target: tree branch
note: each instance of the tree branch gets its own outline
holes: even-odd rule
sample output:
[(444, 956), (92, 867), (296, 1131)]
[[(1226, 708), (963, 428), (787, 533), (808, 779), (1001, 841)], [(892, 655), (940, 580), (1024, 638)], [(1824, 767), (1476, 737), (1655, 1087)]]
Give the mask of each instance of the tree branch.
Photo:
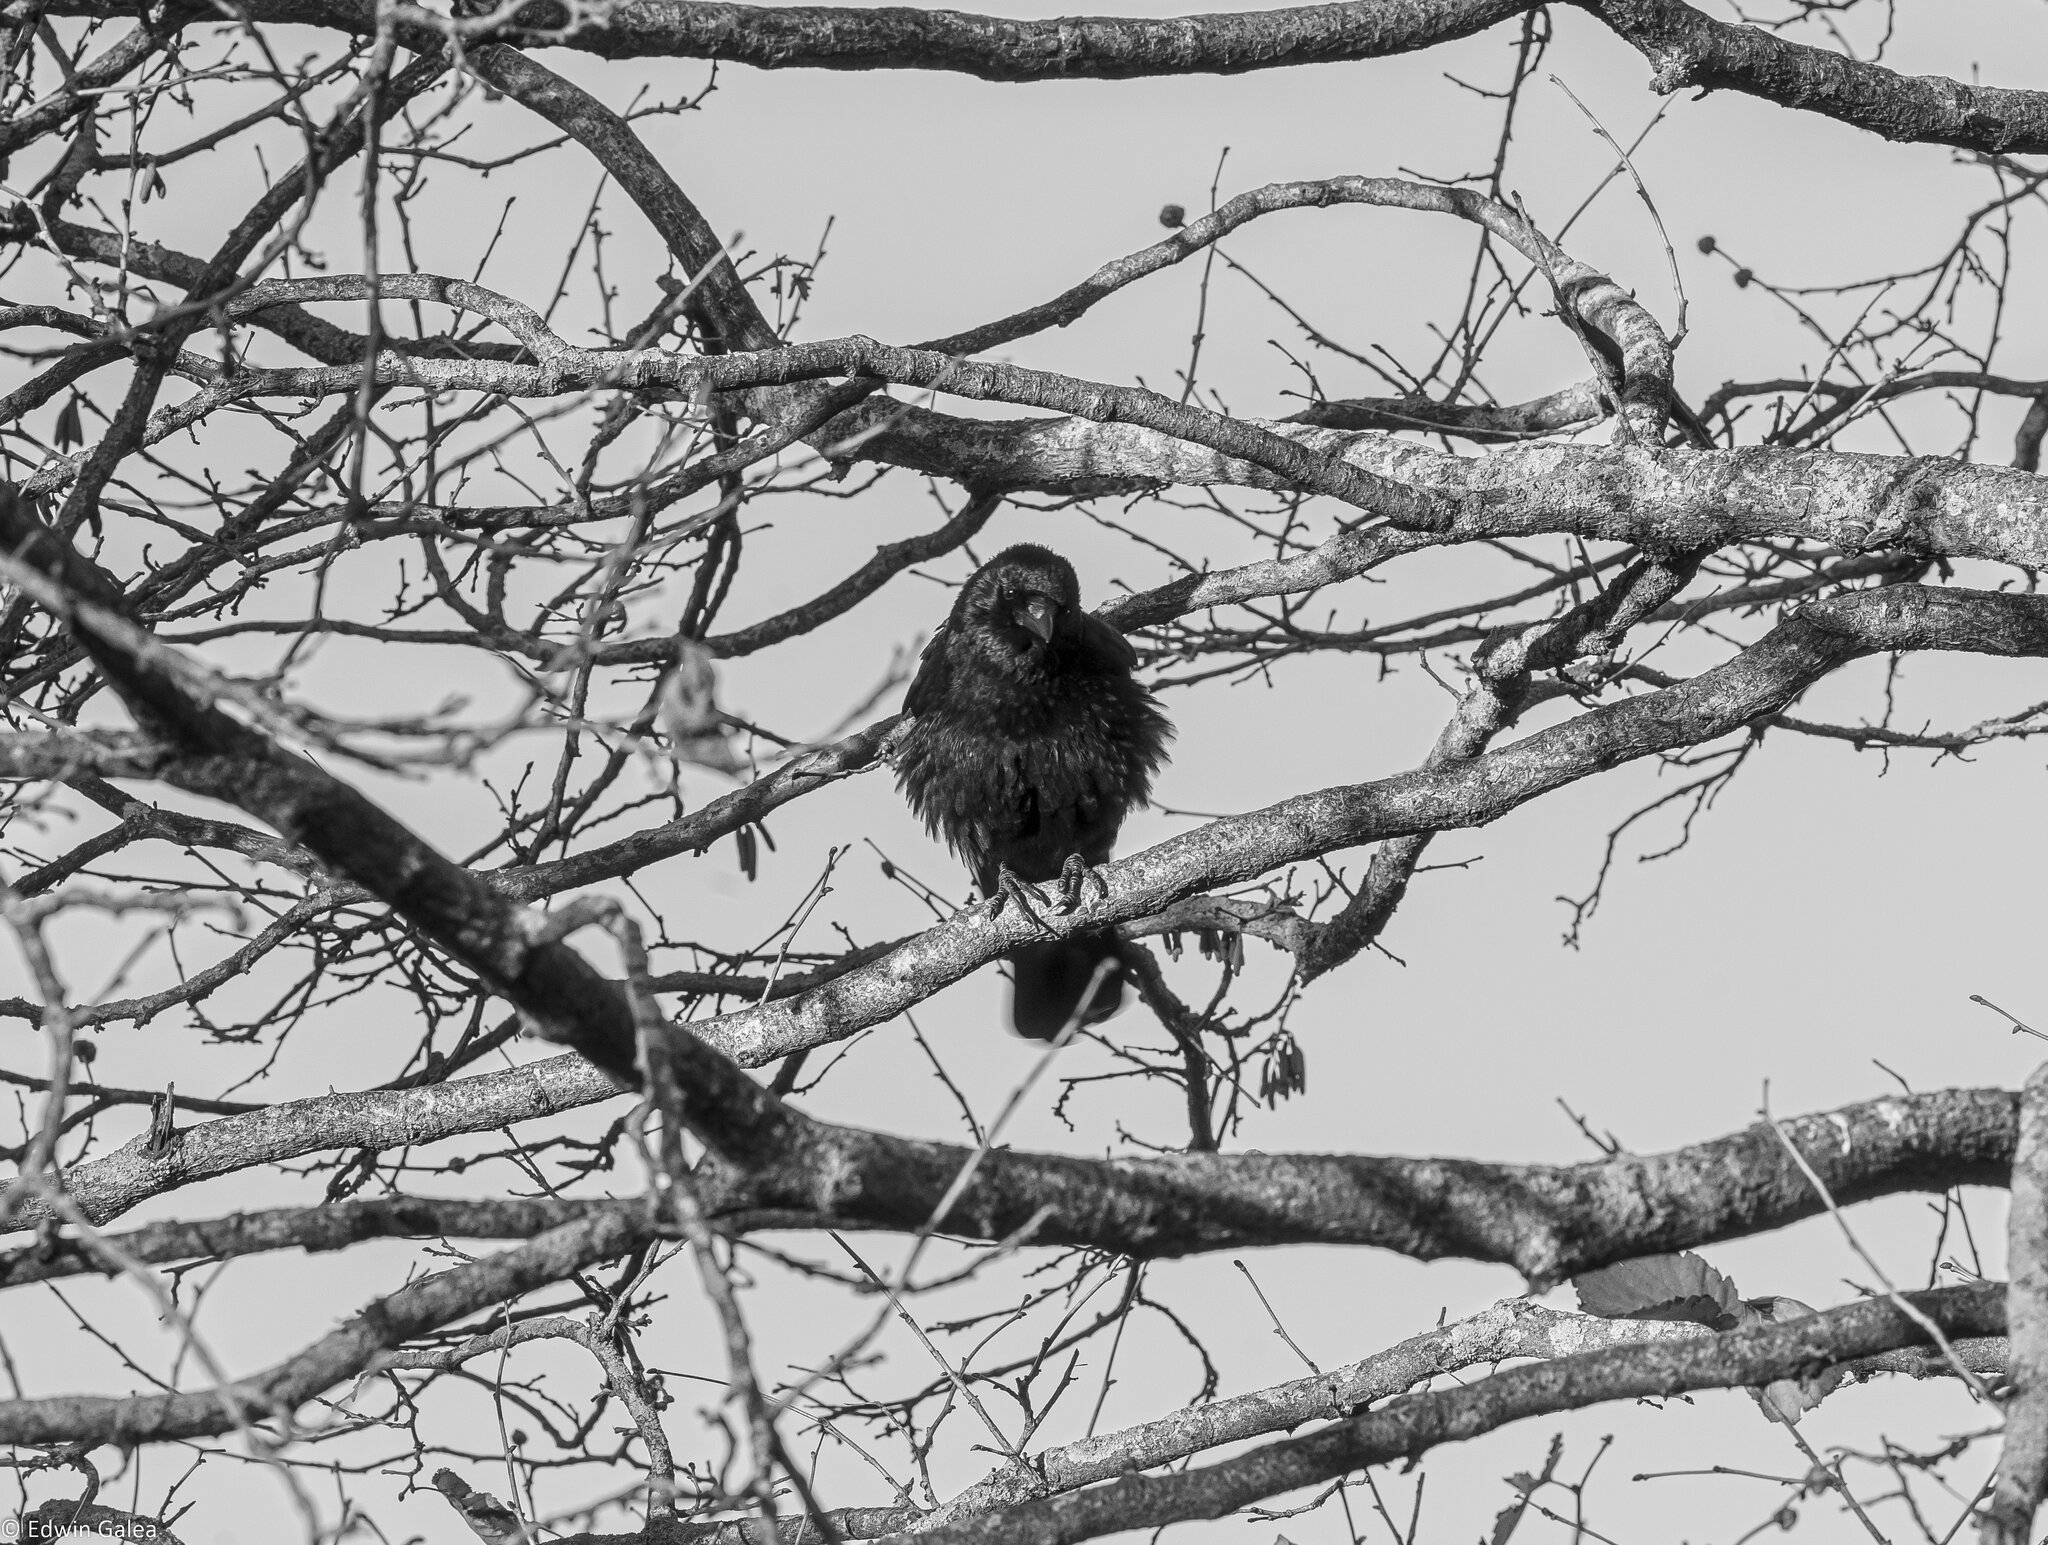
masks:
[(2007, 1408), (1997, 1485), (1981, 1531), (1985, 1545), (2029, 1545), (2036, 1513), (2048, 1486), (2048, 1064), (2031, 1075), (2020, 1098), (2016, 1148), (2010, 1184), (2008, 1247), (2010, 1280), (2006, 1293), (2006, 1310), (2011, 1336), (2010, 1378), (2016, 1393)]
[[(1766, 1125), (1661, 1155), (1622, 1155), (1574, 1166), (1532, 1166), (1358, 1155), (1203, 1154), (1118, 1162), (1005, 1150), (989, 1155), (947, 1216), (948, 1234), (1000, 1242), (1027, 1230), (1031, 1244), (1086, 1246), (1140, 1259), (1302, 1242), (1377, 1246), (1422, 1260), (1459, 1257), (1511, 1265), (1538, 1288), (1620, 1258), (1691, 1248), (1788, 1224), (1824, 1211), (1811, 1185)], [(198, 1179), (331, 1148), (393, 1148), (496, 1127), (594, 1101), (610, 1092), (596, 1069), (569, 1057), (420, 1089), (316, 1097), (192, 1126), (157, 1156), (140, 1136), (108, 1156), (67, 1169), (64, 1186), (87, 1218), (103, 1223), (144, 1199)], [(725, 1227), (922, 1229), (974, 1151), (801, 1119), (800, 1134), (785, 1153), (746, 1172), (727, 1167), (704, 1181), (706, 1209)], [(1970, 1090), (1878, 1100), (1780, 1123), (1839, 1202), (2007, 1180), (2013, 1153), (2017, 1097), (2005, 1090)], [(283, 1213), (230, 1234), (166, 1235), (149, 1249), (279, 1236), (299, 1226)], [(450, 1229), (499, 1227), (523, 1214), (394, 1211), (390, 1228), (451, 1217)], [(387, 1227), (348, 1217), (336, 1229)], [(5, 1273), (29, 1270), (12, 1257), (0, 1257)], [(32, 1205), (20, 1211), (24, 1227), (40, 1216)]]
[[(1788, 1325), (1682, 1339), (1653, 1339), (1516, 1368), (1453, 1389), (1419, 1394), (1304, 1436), (1274, 1444), (1204, 1468), (1155, 1477), (1134, 1473), (1084, 1491), (1021, 1504), (931, 1530), (888, 1536), (893, 1545), (1064, 1545), (1126, 1530), (1225, 1516), (1252, 1503), (1338, 1477), (1371, 1465), (1415, 1458), (1443, 1444), (1468, 1440), (1515, 1421), (1620, 1399), (1665, 1398), (1699, 1389), (1759, 1386), (1780, 1378), (1810, 1375), (1834, 1364), (1924, 1342), (1924, 1330), (1886, 1299), (1831, 1310)], [(2001, 1284), (1906, 1295), (1944, 1331), (1963, 1336), (1997, 1335), (2005, 1327)]]
[(542, 1234), (525, 1245), (421, 1279), (377, 1301), (300, 1353), (226, 1388), (121, 1397), (74, 1395), (0, 1402), (0, 1443), (33, 1445), (81, 1441), (126, 1444), (223, 1434), (235, 1430), (237, 1409), (287, 1421), (301, 1403), (374, 1365), (379, 1355), (424, 1332), (561, 1279), (586, 1266), (620, 1255), (653, 1234), (645, 1210), (636, 1218), (624, 1212), (601, 1212)]

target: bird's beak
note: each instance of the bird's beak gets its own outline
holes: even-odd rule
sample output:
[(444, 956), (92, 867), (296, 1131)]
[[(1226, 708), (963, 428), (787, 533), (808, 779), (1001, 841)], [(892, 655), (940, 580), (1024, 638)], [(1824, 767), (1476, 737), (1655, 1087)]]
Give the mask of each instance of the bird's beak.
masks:
[(1050, 643), (1054, 629), (1055, 611), (1053, 604), (1044, 598), (1036, 598), (1026, 603), (1019, 613), (1019, 621), (1044, 642)]

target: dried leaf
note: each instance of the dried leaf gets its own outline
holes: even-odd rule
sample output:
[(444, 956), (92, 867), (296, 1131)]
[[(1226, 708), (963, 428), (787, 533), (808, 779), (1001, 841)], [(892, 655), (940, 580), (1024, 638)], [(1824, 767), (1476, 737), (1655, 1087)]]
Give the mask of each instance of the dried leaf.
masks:
[(1269, 1050), (1260, 1076), (1260, 1098), (1270, 1109), (1282, 1100), (1305, 1091), (1306, 1081), (1305, 1055), (1290, 1031), (1282, 1031)]
[(1517, 1500), (1506, 1507), (1497, 1515), (1488, 1545), (1506, 1545), (1521, 1520), (1526, 1508), (1526, 1500)]
[(657, 710), (660, 727), (671, 740), (688, 740), (723, 728), (716, 700), (716, 671), (712, 652), (697, 640), (679, 640), (677, 662), (663, 682)]
[(77, 395), (73, 394), (58, 414), (54, 432), (55, 442), (60, 451), (84, 442), (80, 404)]
[(717, 705), (717, 679), (712, 653), (696, 640), (678, 641), (678, 662), (663, 681), (656, 708), (657, 723), (668, 744), (669, 754), (676, 762), (690, 762), (730, 774), (742, 771), (747, 765), (734, 746), (732, 736)]
[(1517, 1472), (1505, 1478), (1507, 1484), (1516, 1490), (1518, 1497), (1497, 1515), (1489, 1545), (1504, 1545), (1520, 1523), (1532, 1494), (1553, 1479), (1563, 1454), (1563, 1433), (1555, 1433), (1552, 1437), (1541, 1475), (1532, 1475), (1527, 1472)]
[(434, 1485), (458, 1512), (479, 1540), (488, 1545), (514, 1545), (532, 1536), (518, 1513), (502, 1504), (494, 1495), (473, 1489), (451, 1470), (441, 1469), (433, 1477)]
[(1691, 1322), (1719, 1330), (1733, 1329), (1744, 1320), (1743, 1305), (1735, 1285), (1694, 1252), (1628, 1260), (1573, 1278), (1582, 1311), (1601, 1317)]
[[(1817, 1406), (1844, 1381), (1845, 1369), (1833, 1366), (1810, 1378), (1780, 1379), (1751, 1392), (1768, 1418), (1795, 1426), (1803, 1414)], [(1812, 1316), (1817, 1310), (1799, 1301), (1782, 1295), (1745, 1301), (1744, 1306), (1744, 1325), (1781, 1324)]]

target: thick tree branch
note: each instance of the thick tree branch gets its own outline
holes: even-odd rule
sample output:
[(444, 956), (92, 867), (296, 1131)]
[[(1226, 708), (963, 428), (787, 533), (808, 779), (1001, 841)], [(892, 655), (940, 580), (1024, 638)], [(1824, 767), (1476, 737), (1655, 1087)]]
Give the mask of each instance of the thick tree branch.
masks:
[[(565, 349), (544, 364), (379, 358), (375, 380), (420, 388), (548, 395), (602, 385), (724, 390), (842, 374), (899, 381), (969, 398), (1047, 407), (1079, 416), (1025, 421), (965, 421), (892, 401), (873, 403), (836, 417), (820, 432), (854, 456), (909, 467), (988, 492), (1033, 490), (1072, 496), (1225, 483), (1318, 492), (1457, 542), (1565, 533), (1665, 550), (1713, 547), (1770, 537), (1803, 538), (1858, 554), (1889, 547), (1927, 555), (2048, 567), (2048, 482), (2028, 472), (1947, 460), (1764, 448), (1712, 452), (1539, 444), (1509, 447), (1482, 458), (1453, 456), (1387, 436), (1220, 417), (1143, 392), (1006, 366), (981, 365), (850, 339), (710, 359)], [(216, 389), (227, 397), (353, 391), (356, 370), (249, 371)], [(62, 461), (29, 481), (32, 492), (63, 485)]]
[(0, 780), (62, 780), (87, 771), (105, 777), (154, 779), (167, 759), (167, 748), (148, 736), (134, 732), (82, 731), (0, 732)]
[[(1856, 554), (1888, 546), (1929, 554), (2048, 568), (2048, 480), (2016, 470), (1946, 460), (1757, 448), (1714, 452), (1541, 444), (1506, 447), (1483, 457), (1454, 456), (1388, 436), (1277, 424), (1273, 431), (1445, 500), (1459, 512), (1444, 535), (1451, 541), (1566, 533), (1666, 550), (1721, 546), (1763, 537), (1799, 537)], [(836, 434), (871, 433), (860, 455), (984, 487), (1065, 495), (1124, 493), (1175, 486), (1289, 486), (1255, 468), (1130, 424), (1092, 424), (1077, 418), (966, 422), (913, 407), (870, 405), (832, 426)]]
[(237, 1407), (263, 1418), (288, 1419), (301, 1403), (374, 1365), (378, 1357), (422, 1333), (563, 1278), (591, 1264), (623, 1254), (653, 1233), (644, 1210), (637, 1219), (622, 1211), (598, 1213), (540, 1235), (525, 1245), (417, 1281), (377, 1301), (300, 1353), (228, 1388), (123, 1397), (75, 1395), (0, 1402), (0, 1444), (50, 1444), (79, 1441), (126, 1444), (223, 1434), (235, 1430)]
[(1481, 444), (1504, 444), (1550, 436), (1597, 423), (1606, 413), (1597, 387), (1589, 379), (1527, 402), (1512, 404), (1470, 404), (1435, 401), (1424, 397), (1339, 399), (1320, 402), (1287, 417), (1283, 422), (1349, 431), (1416, 432), (1450, 435)]
[[(1293, 1429), (1306, 1423), (1344, 1420), (1378, 1402), (1393, 1399), (1436, 1378), (1525, 1358), (1547, 1362), (1613, 1348), (1712, 1338), (1713, 1331), (1686, 1322), (1610, 1319), (1563, 1312), (1520, 1298), (1504, 1300), (1480, 1313), (1418, 1335), (1348, 1365), (1246, 1394), (1209, 1401), (1137, 1426), (1047, 1450), (1031, 1457), (1028, 1467), (1001, 1467), (921, 1520), (921, 1531), (1160, 1466), (1235, 1442)], [(1957, 1348), (1975, 1366), (2002, 1370), (2008, 1347), (2003, 1337), (1964, 1340)], [(1849, 1365), (1861, 1378), (1921, 1368), (1896, 1354), (1877, 1354)]]
[[(1082, 1245), (1140, 1258), (1300, 1242), (1370, 1245), (1426, 1260), (1457, 1257), (1507, 1263), (1541, 1286), (1619, 1258), (1694, 1247), (1781, 1226), (1825, 1210), (1768, 1126), (1656, 1156), (1627, 1155), (1561, 1168), (1364, 1156), (1212, 1154), (1108, 1162), (1005, 1150), (990, 1156), (948, 1216), (947, 1233), (1003, 1241), (1029, 1226), (1032, 1243)], [(164, 1154), (150, 1155), (144, 1138), (65, 1172), (66, 1189), (87, 1217), (103, 1223), (143, 1199), (203, 1178), (326, 1149), (415, 1145), (585, 1105), (608, 1093), (597, 1071), (570, 1057), (421, 1089), (317, 1097), (189, 1127)], [(731, 1226), (921, 1228), (972, 1152), (805, 1120), (788, 1152), (748, 1173), (725, 1169), (706, 1182), (706, 1207)], [(1878, 1100), (1780, 1124), (1842, 1203), (1897, 1192), (2005, 1182), (2013, 1152), (2017, 1098), (2008, 1091), (1976, 1090)], [(442, 1214), (397, 1211), (395, 1224)], [(256, 1231), (293, 1228), (286, 1213)]]
[[(896, 1545), (926, 1540), (937, 1545), (1066, 1545), (1130, 1529), (1152, 1529), (1194, 1518), (1222, 1518), (1239, 1508), (1380, 1463), (1415, 1457), (1521, 1420), (1616, 1401), (1678, 1395), (1687, 1391), (1761, 1385), (1925, 1340), (1925, 1332), (1890, 1301), (1875, 1298), (1790, 1324), (1713, 1336), (1666, 1338), (1578, 1354), (1419, 1395), (1212, 1466), (1163, 1475), (1125, 1475), (1105, 1486), (1022, 1504), (928, 1531), (886, 1537)], [(1906, 1295), (1936, 1325), (1957, 1336), (1996, 1336), (2006, 1324), (2000, 1284)]]
[[(642, 1200), (595, 1201), (546, 1198), (481, 1200), (398, 1197), (334, 1202), (317, 1206), (237, 1212), (217, 1219), (150, 1224), (111, 1240), (125, 1258), (147, 1265), (236, 1257), (294, 1248), (316, 1253), (339, 1250), (366, 1240), (386, 1238), (464, 1238), (527, 1239), (571, 1224), (592, 1222), (599, 1214), (616, 1214), (630, 1221), (646, 1212)], [(117, 1275), (119, 1268), (87, 1241), (53, 1232), (45, 1240), (0, 1254), (0, 1288), (87, 1275)]]
[[(759, 68), (914, 69), (966, 73), (986, 80), (1119, 79), (1190, 73), (1230, 73), (1395, 56), (1475, 34), (1532, 8), (1527, 0), (1352, 0), (1348, 3), (1171, 18), (1079, 17), (1027, 20), (905, 7), (765, 7), (680, 0), (625, 0), (609, 9), (605, 26), (564, 30), (566, 7), (540, 0), (500, 34), (617, 58), (670, 57), (727, 60)], [(1945, 144), (2002, 155), (2048, 152), (2048, 92), (1968, 85), (1941, 77), (1914, 77), (1748, 26), (1719, 22), (1680, 0), (1578, 0), (1579, 5), (1645, 56), (1658, 91), (1731, 89), (1792, 109), (1818, 112), (1892, 140)], [(259, 22), (310, 24), (369, 36), (377, 30), (372, 0), (256, 0), (245, 12)], [(54, 0), (50, 14), (118, 15), (115, 0)], [(426, 47), (444, 34), (411, 18), (397, 28), (402, 42)], [(26, 14), (30, 0), (8, 0), (0, 20)]]
[(2030, 1076), (2020, 1100), (2016, 1148), (2010, 1186), (2008, 1249), (2010, 1276), (2005, 1303), (2011, 1338), (2010, 1375), (2015, 1395), (2007, 1407), (1997, 1484), (1981, 1533), (1985, 1545), (2029, 1545), (2036, 1513), (2048, 1488), (2048, 1064)]
[[(1779, 1378), (1807, 1375), (1841, 1362), (1923, 1342), (1925, 1331), (1890, 1301), (1875, 1299), (1785, 1325), (1697, 1338), (1651, 1340), (1515, 1368), (1451, 1390), (1416, 1395), (1300, 1438), (1287, 1440), (1211, 1466), (1162, 1476), (1129, 1474), (1114, 1482), (925, 1531), (887, 1536), (896, 1545), (1066, 1545), (1120, 1531), (1225, 1516), (1243, 1507), (1375, 1464), (1415, 1458), (1442, 1444), (1465, 1441), (1518, 1420), (1620, 1399), (1669, 1397), (1693, 1390), (1763, 1385)], [(1906, 1296), (1947, 1333), (1965, 1336), (1996, 1335), (2005, 1327), (2001, 1285), (1989, 1284)]]
[[(232, 403), (270, 396), (313, 397), (354, 393), (365, 385), (410, 386), (432, 391), (483, 391), (510, 397), (548, 396), (604, 388), (663, 388), (685, 395), (846, 377), (852, 390), (892, 381), (960, 397), (1051, 409), (1091, 421), (1128, 423), (1193, 443), (1309, 492), (1326, 494), (1406, 528), (1441, 529), (1450, 517), (1433, 499), (1349, 465), (1341, 456), (1303, 448), (1309, 437), (1285, 435), (1254, 421), (1231, 418), (1136, 387), (1120, 387), (1010, 365), (965, 361), (928, 351), (899, 349), (856, 337), (722, 356), (688, 356), (653, 350), (619, 352), (554, 346), (537, 366), (499, 360), (423, 359), (386, 352), (360, 365), (241, 372), (154, 416), (143, 439), (157, 441)], [(877, 424), (857, 427), (820, 410), (829, 394), (807, 394), (798, 409), (824, 428), (823, 441), (873, 455), (859, 437), (890, 422), (902, 405), (889, 403)], [(61, 458), (40, 469), (24, 486), (32, 494), (47, 493), (86, 473), (91, 458)], [(450, 298), (475, 287), (426, 277)], [(409, 287), (358, 282), (365, 296)], [(970, 477), (954, 480), (987, 492), (1003, 491)], [(703, 486), (702, 464), (691, 470), (691, 486)]]
[[(1258, 12), (1171, 18), (1063, 18), (1033, 21), (909, 8), (762, 7), (655, 0), (627, 0), (608, 11), (606, 25), (562, 33), (566, 9), (546, 2), (527, 9), (502, 35), (593, 52), (609, 58), (680, 57), (726, 60), (762, 68), (927, 69), (963, 72), (996, 82), (1078, 78), (1124, 79), (1163, 74), (1220, 73), (1390, 56), (1470, 35), (1527, 9), (1529, 0), (1368, 0)], [(259, 0), (247, 13), (260, 22), (306, 24), (368, 35), (376, 30), (376, 12), (369, 0)], [(51, 15), (97, 14), (112, 10), (112, 0), (53, 0)], [(398, 34), (424, 42), (439, 34), (411, 19)], [(9, 0), (0, 19), (12, 19), (28, 0)]]
[(1816, 112), (1895, 141), (1943, 144), (1992, 153), (2036, 154), (2048, 150), (2048, 92), (1968, 85), (1942, 77), (1906, 76), (1882, 66), (1792, 41), (1761, 28), (1718, 21), (1680, 0), (1575, 0), (1639, 51), (1654, 70), (1652, 85), (1658, 92), (1727, 89), (1796, 109)]

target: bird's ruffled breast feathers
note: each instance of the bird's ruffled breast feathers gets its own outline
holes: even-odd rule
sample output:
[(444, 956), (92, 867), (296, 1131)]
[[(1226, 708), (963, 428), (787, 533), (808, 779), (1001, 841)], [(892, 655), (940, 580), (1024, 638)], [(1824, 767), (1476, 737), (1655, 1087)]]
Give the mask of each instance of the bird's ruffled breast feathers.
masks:
[(1114, 819), (1148, 800), (1152, 776), (1163, 762), (1173, 729), (1146, 689), (1124, 674), (1091, 674), (1084, 679), (1056, 678), (1026, 698), (1014, 701), (996, 684), (975, 681), (979, 673), (928, 660), (918, 680), (928, 689), (905, 701), (915, 720), (897, 757), (898, 783), (929, 828), (955, 842), (960, 822), (1004, 824), (1024, 818), (1026, 809), (1116, 812)]
[[(969, 857), (1006, 840), (1032, 838), (1059, 827), (1091, 832), (1090, 847), (1112, 836), (1129, 810), (1144, 803), (1173, 731), (1150, 692), (1132, 677), (1137, 651), (1112, 625), (1080, 608), (1071, 568), (1050, 552), (1026, 546), (1011, 549), (976, 572), (927, 646), (904, 702), (913, 722), (896, 758), (897, 782), (927, 826)], [(1040, 637), (1018, 625), (1020, 596), (1051, 597), (1060, 620), (1052, 634)]]

